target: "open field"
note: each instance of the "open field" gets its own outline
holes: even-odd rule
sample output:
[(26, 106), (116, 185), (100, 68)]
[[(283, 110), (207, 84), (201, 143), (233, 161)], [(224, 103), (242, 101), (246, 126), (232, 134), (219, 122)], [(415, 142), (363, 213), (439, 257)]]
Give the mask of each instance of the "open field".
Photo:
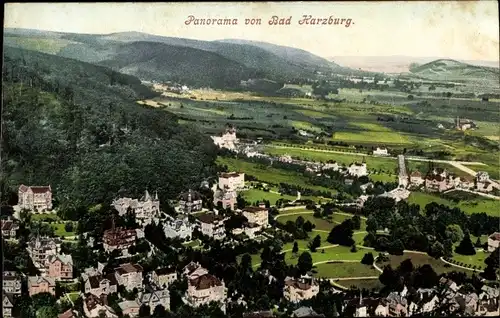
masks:
[(459, 268), (450, 266), (450, 267), (445, 266), (446, 264), (439, 259), (433, 258), (426, 254), (414, 253), (405, 253), (402, 255), (390, 255), (390, 261), (376, 264), (382, 269), (386, 265), (390, 264), (393, 269), (395, 269), (399, 266), (401, 262), (409, 258), (412, 262), (415, 267), (421, 266), (427, 264), (431, 265), (434, 270), (438, 275), (445, 272), (454, 271), (459, 271), (470, 272)]
[(53, 227), (55, 231), (55, 235), (59, 236), (63, 237), (62, 236), (66, 237), (69, 236), (75, 236), (76, 224), (74, 224), (72, 232), (66, 232), (65, 228), (65, 224), (52, 224), (52, 228)]
[(328, 220), (316, 218), (312, 215), (311, 214), (307, 215), (308, 214), (304, 215), (292, 215), (280, 217), (277, 220), (281, 223), (285, 223), (289, 221), (295, 222), (298, 217), (302, 217), (305, 221), (309, 221), (314, 224), (315, 224), (315, 230), (329, 231), (337, 224), (333, 222), (329, 222)]
[(360, 280), (355, 279), (351, 280), (346, 280), (335, 282), (338, 284), (347, 288), (351, 288), (351, 287), (370, 290), (375, 289), (375, 290), (379, 290), (384, 286), (380, 281), (379, 279), (364, 279)]
[[(241, 193), (243, 197), (244, 197), (246, 201), (253, 203), (258, 201), (267, 200), (272, 204), (270, 205), (275, 205), (276, 201), (280, 199), (284, 199), (293, 201), (297, 198), (295, 196), (287, 195), (283, 195), (271, 192), (261, 190), (257, 189), (248, 189), (250, 190), (242, 191)], [(308, 197), (301, 197), (304, 199), (310, 198)]]
[(334, 189), (330, 189), (318, 186), (308, 184), (307, 178), (298, 173), (274, 168), (231, 158), (225, 158), (219, 157), (216, 162), (220, 165), (226, 165), (232, 171), (240, 171), (244, 172), (248, 175), (254, 176), (254, 177), (263, 182), (274, 184), (285, 183), (292, 184), (318, 191), (325, 191), (333, 193), (337, 193)]
[(477, 196), (479, 197), (473, 200), (465, 201), (461, 201), (457, 203), (434, 194), (421, 192), (412, 192), (409, 197), (408, 202), (414, 204), (419, 204), (422, 210), (423, 210), (428, 203), (434, 202), (452, 207), (457, 207), (469, 214), (474, 213), (479, 213), (484, 212), (490, 215), (494, 216), (498, 216), (500, 209), (500, 201)]
[(372, 266), (362, 264), (359, 262), (350, 262), (348, 263), (337, 262), (333, 263), (326, 263), (315, 265), (315, 268), (313, 268), (317, 273), (316, 274), (317, 277), (333, 278), (360, 277), (378, 276), (380, 273)]
[(466, 264), (474, 265), (481, 268), (485, 268), (486, 266), (485, 262), (484, 261), (490, 254), (491, 253), (484, 252), (481, 250), (477, 251), (476, 250), (476, 254), (471, 256), (458, 254), (454, 252), (452, 258), (457, 261)]

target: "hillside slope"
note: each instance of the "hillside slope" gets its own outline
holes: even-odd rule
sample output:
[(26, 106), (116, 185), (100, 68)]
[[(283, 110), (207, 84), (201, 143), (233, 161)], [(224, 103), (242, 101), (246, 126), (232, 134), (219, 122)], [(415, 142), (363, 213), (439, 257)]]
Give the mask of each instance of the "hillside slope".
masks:
[(496, 84), (497, 85), (500, 78), (500, 70), (497, 68), (481, 66), (477, 66), (468, 64), (454, 60), (448, 59), (439, 59), (410, 69), (410, 73), (426, 79), (439, 80), (457, 81), (480, 82)]
[(178, 125), (176, 117), (172, 114), (161, 110), (139, 106), (135, 100), (154, 97), (156, 93), (152, 92), (135, 77), (118, 73), (104, 67), (42, 53), (14, 48), (4, 47), (3, 86), (2, 173), (1, 178), (2, 200), (8, 200), (17, 193), (18, 184), (50, 184), (53, 188), (55, 199), (59, 204), (88, 205), (99, 203), (107, 203), (120, 194), (138, 197), (146, 190), (157, 191), (163, 203), (190, 187), (198, 185), (200, 179), (211, 173), (214, 166), (215, 150), (210, 140), (192, 128), (188, 129)]

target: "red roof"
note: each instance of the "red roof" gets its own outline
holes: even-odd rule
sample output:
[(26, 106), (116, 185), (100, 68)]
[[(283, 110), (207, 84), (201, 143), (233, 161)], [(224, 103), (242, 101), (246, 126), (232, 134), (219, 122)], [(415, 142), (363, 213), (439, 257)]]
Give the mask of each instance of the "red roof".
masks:
[(210, 274), (205, 274), (195, 279), (190, 281), (190, 284), (196, 288), (196, 290), (202, 290), (217, 286), (222, 286), (222, 284), (220, 280), (216, 277)]
[(22, 184), (19, 188), (19, 191), (22, 192), (26, 192), (30, 189), (31, 189), (33, 193), (42, 193), (51, 192), (51, 188), (49, 184), (49, 186), (29, 186), (29, 187)]

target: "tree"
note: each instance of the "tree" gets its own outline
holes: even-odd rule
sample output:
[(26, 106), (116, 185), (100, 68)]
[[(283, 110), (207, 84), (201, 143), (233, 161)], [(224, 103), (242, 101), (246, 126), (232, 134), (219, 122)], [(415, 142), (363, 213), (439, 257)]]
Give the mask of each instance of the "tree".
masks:
[(295, 241), (293, 245), (292, 252), (293, 254), (297, 254), (299, 250), (297, 241)]
[(437, 241), (430, 247), (429, 253), (428, 254), (433, 257), (435, 258), (439, 258), (444, 256), (446, 255), (444, 245)]
[(303, 226), (302, 227), (304, 231), (309, 232), (311, 232), (315, 226), (315, 225), (308, 220), (303, 224)]
[(359, 230), (361, 227), (361, 219), (359, 215), (354, 215), (351, 220), (352, 220), (353, 225), (353, 229)]
[(248, 253), (245, 253), (242, 257), (240, 264), (241, 268), (245, 270), (250, 269), (251, 267), (252, 258), (251, 257)]
[(68, 232), (73, 232), (74, 227), (72, 222), (66, 222), (65, 227), (65, 231)]
[(58, 311), (57, 307), (53, 306), (44, 306), (37, 310), (36, 315), (37, 318), (52, 318), (57, 317), (58, 313)]
[(357, 248), (356, 244), (353, 244), (350, 250), (351, 252), (356, 253), (357, 252)]
[(167, 317), (167, 313), (165, 309), (162, 305), (157, 305), (154, 310), (152, 317), (155, 318), (162, 318)]
[(367, 253), (366, 252), (361, 261), (362, 264), (369, 265), (373, 265), (374, 261), (374, 257), (372, 253), (370, 252)]
[(497, 276), (497, 272), (500, 266), (500, 248), (496, 248), (485, 260), (486, 267), (484, 271), (484, 272), (480, 274), (485, 278), (491, 280), (496, 280)]
[(459, 254), (466, 255), (475, 255), (476, 253), (474, 246), (471, 240), (470, 235), (468, 231), (467, 230), (464, 236), (464, 237), (458, 246), (456, 247), (455, 252)]
[(353, 233), (352, 226), (352, 220), (348, 219), (336, 226), (331, 230), (327, 238), (327, 241), (332, 244), (337, 244), (345, 246), (351, 246), (354, 244), (354, 240), (352, 238)]
[(311, 255), (307, 252), (303, 252), (298, 258), (297, 267), (300, 273), (304, 274), (312, 269), (313, 264)]
[(480, 237), (477, 237), (476, 244), (475, 242), (475, 247), (478, 248), (482, 247), (483, 244), (482, 243)]
[(445, 231), (445, 236), (450, 239), (454, 243), (461, 241), (464, 237), (464, 234), (459, 224), (451, 224), (449, 225), (448, 225)]
[(403, 255), (404, 251), (404, 246), (401, 240), (399, 238), (391, 243), (390, 244), (388, 250), (389, 253), (393, 255)]
[(384, 267), (383, 271), (379, 277), (380, 282), (386, 286), (390, 288), (392, 288), (397, 285), (399, 278), (397, 274), (392, 268), (390, 265), (388, 265)]
[(372, 215), (370, 215), (367, 220), (366, 223), (366, 229), (369, 233), (370, 232), (376, 233), (378, 226), (376, 218)]
[(150, 315), (150, 307), (144, 304), (139, 308), (139, 317), (149, 317)]
[(321, 243), (321, 239), (320, 235), (317, 235), (311, 242), (310, 241), (308, 245), (309, 249), (313, 252), (316, 252), (317, 248), (320, 247)]

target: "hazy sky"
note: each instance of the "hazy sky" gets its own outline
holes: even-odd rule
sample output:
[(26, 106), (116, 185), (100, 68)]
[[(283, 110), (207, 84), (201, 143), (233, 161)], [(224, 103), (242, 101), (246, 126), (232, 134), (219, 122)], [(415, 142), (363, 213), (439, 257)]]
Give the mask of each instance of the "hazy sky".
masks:
[[(350, 3), (346, 2), (244, 3), (93, 3), (30, 3), (5, 5), (5, 28), (29, 28), (43, 30), (101, 34), (126, 31), (136, 31), (159, 35), (207, 40), (235, 38), (261, 41), (301, 48), (323, 57), (340, 56), (388, 56), (393, 55), (445, 57), (468, 60), (499, 60), (499, 30), (497, 1), (484, 1), (434, 2), (366, 2)], [(349, 27), (338, 25), (299, 25), (298, 22), (306, 13), (319, 18), (351, 18), (353, 22)], [(190, 14), (198, 18), (238, 18), (238, 25), (185, 25), (185, 21)], [(291, 25), (270, 26), (267, 21), (274, 15), (287, 18), (292, 15)], [(262, 18), (262, 25), (257, 26), (245, 25), (245, 18)]]

